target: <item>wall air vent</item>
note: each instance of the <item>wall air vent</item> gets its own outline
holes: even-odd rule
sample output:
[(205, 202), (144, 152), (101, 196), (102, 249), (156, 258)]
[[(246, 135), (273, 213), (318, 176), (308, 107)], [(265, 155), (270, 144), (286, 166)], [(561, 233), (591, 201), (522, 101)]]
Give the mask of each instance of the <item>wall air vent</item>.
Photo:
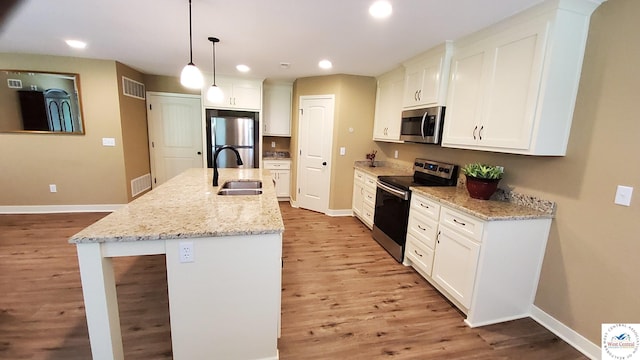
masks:
[(124, 95), (127, 96), (143, 100), (145, 100), (145, 86), (144, 84), (128, 78), (123, 76), (122, 78), (123, 92)]
[(139, 177), (132, 180), (131, 181), (131, 189), (132, 197), (135, 197), (148, 190), (151, 189), (151, 174), (146, 174), (144, 175)]
[(22, 81), (18, 79), (7, 79), (8, 86), (9, 88), (20, 89), (24, 86), (22, 86)]

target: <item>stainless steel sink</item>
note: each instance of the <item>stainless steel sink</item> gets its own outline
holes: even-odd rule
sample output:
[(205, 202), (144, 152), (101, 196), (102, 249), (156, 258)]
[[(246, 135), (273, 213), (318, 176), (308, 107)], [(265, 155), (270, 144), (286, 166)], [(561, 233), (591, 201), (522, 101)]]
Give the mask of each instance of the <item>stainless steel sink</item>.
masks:
[(262, 189), (262, 181), (258, 180), (244, 180), (233, 180), (227, 181), (222, 185), (221, 189)]
[(260, 189), (252, 189), (232, 188), (228, 188), (226, 189), (222, 189), (216, 194), (221, 195), (258, 195), (262, 194), (262, 190)]

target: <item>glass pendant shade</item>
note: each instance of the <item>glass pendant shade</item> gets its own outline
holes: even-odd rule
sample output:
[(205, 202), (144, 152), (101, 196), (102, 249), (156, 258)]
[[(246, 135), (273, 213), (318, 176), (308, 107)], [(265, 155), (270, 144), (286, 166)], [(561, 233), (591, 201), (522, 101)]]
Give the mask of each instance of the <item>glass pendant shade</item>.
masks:
[(188, 88), (193, 89), (201, 89), (204, 84), (204, 80), (203, 76), (201, 72), (193, 63), (189, 63), (182, 69), (180, 80), (182, 85)]
[(208, 89), (207, 94), (207, 99), (212, 102), (215, 103), (222, 103), (224, 99), (224, 95), (222, 89), (215, 85), (213, 85)]

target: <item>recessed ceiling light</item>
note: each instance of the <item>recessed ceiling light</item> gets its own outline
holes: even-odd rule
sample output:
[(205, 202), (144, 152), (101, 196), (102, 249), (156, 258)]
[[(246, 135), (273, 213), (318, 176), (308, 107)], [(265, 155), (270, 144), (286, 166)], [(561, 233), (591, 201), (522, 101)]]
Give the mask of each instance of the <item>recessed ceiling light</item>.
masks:
[(86, 48), (87, 44), (88, 43), (78, 40), (66, 40), (67, 45), (73, 48), (78, 49), (82, 49)]
[(320, 68), (325, 69), (330, 69), (332, 68), (332, 64), (331, 61), (327, 60), (321, 60), (318, 65), (319, 65)]
[(241, 64), (240, 64), (236, 66), (236, 69), (241, 72), (249, 72), (250, 70), (250, 69), (247, 65)]
[(370, 15), (374, 17), (379, 19), (386, 18), (390, 16), (392, 12), (392, 6), (388, 1), (384, 0), (379, 0), (381, 1), (377, 1), (370, 6), (369, 11)]

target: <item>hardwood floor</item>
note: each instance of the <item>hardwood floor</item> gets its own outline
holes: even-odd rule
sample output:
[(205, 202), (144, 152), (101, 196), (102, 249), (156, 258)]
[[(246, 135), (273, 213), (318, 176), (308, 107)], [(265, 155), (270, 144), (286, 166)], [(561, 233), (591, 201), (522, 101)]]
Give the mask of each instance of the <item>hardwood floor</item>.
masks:
[[(371, 238), (370, 231), (353, 217), (329, 217), (280, 203), (285, 223), (282, 311), (282, 336), (279, 343), (280, 359), (587, 359), (577, 351), (530, 319), (526, 319), (474, 329), (467, 328), (462, 321), (464, 317), (418, 274), (396, 262)], [(0, 359), (82, 360), (91, 359), (75, 247), (67, 243), (68, 237), (105, 214), (49, 214), (45, 215), (0, 215)], [(164, 256), (144, 256), (135, 258), (118, 258), (114, 259), (126, 359), (171, 359), (171, 349), (165, 264)]]

